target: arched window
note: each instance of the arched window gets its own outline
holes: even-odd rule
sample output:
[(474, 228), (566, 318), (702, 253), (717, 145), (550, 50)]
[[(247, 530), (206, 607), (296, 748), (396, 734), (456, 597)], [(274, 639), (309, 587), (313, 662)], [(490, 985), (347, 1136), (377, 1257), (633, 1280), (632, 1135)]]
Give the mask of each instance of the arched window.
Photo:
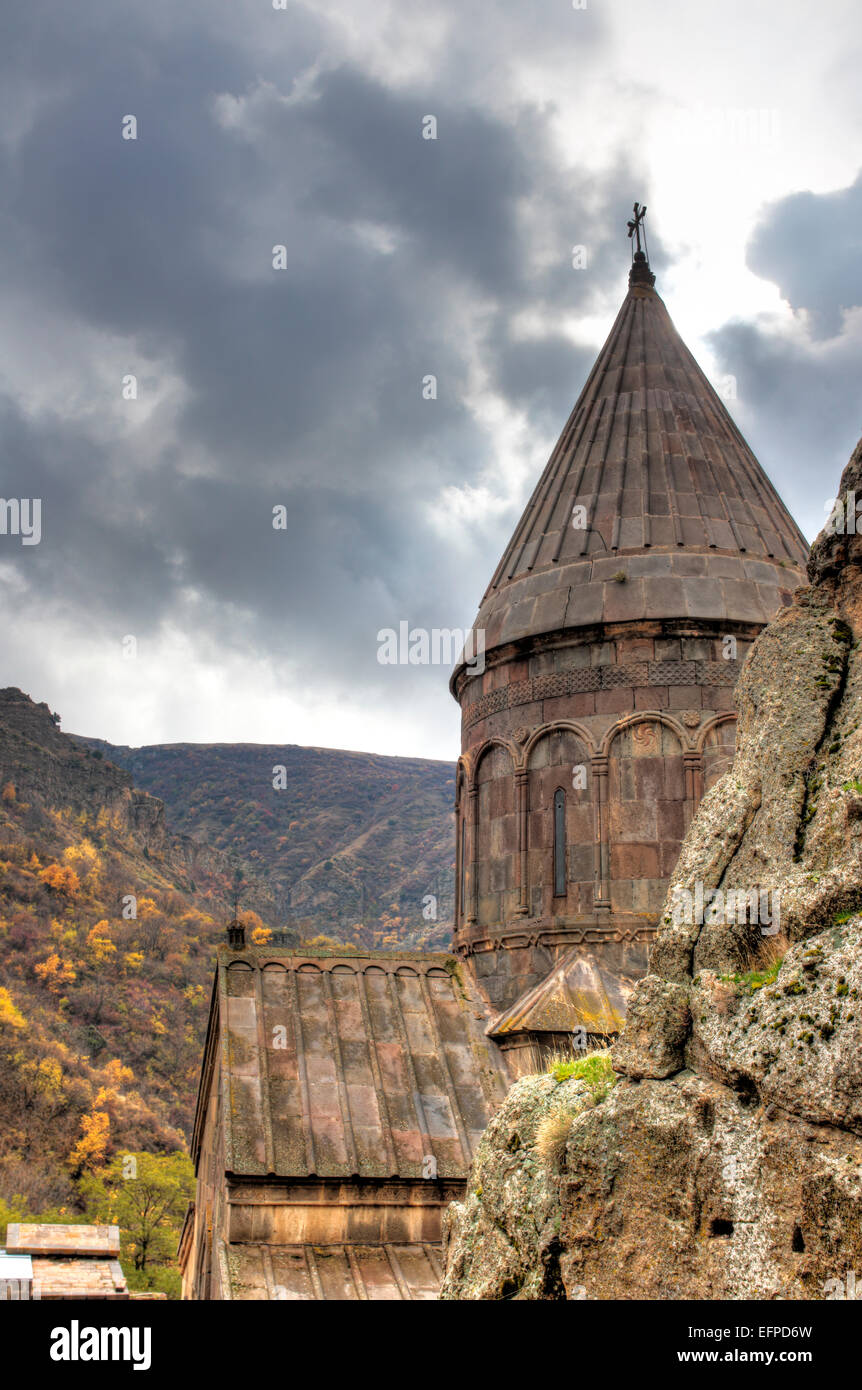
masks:
[(554, 897), (562, 897), (566, 895), (566, 795), (564, 789), (557, 789), (554, 795)]

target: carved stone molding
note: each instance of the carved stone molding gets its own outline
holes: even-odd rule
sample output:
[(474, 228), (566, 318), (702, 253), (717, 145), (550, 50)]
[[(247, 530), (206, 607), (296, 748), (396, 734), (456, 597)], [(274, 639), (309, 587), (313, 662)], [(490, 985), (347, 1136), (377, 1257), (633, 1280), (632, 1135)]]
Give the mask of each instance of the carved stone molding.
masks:
[[(464, 708), (463, 721), (465, 729), (493, 714), (521, 705), (573, 694), (615, 689), (622, 687), (641, 688), (645, 686), (734, 686), (741, 666), (739, 661), (703, 661), (677, 661), (612, 664), (575, 668), (569, 671), (549, 673), (509, 684), (487, 692)], [(514, 736), (518, 742), (523, 742), (519, 729)]]
[(599, 944), (611, 942), (641, 944), (653, 941), (659, 926), (646, 924), (634, 926), (609, 924), (592, 924), (581, 927), (567, 926), (541, 928), (535, 932), (517, 931), (460, 942), (455, 949), (461, 958), (506, 949), (521, 949), (540, 946), (557, 947), (562, 945)]

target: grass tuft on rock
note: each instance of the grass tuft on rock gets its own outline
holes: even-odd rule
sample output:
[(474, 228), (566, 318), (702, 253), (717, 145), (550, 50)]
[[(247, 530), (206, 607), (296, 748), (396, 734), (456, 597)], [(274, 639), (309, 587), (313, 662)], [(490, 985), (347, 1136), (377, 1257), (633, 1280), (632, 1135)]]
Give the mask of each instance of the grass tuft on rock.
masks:
[(587, 1054), (580, 1058), (559, 1056), (553, 1057), (548, 1066), (548, 1072), (558, 1083), (571, 1078), (583, 1081), (587, 1086), (596, 1105), (604, 1099), (617, 1080), (611, 1064), (609, 1049), (601, 1049)]
[(539, 1158), (552, 1172), (561, 1173), (567, 1144), (574, 1116), (564, 1110), (557, 1110), (544, 1117), (537, 1128), (534, 1148)]
[(751, 995), (766, 986), (773, 984), (776, 980), (790, 944), (785, 934), (781, 933), (774, 936), (764, 937), (757, 950), (749, 955), (749, 969), (719, 976), (719, 981), (732, 985), (738, 995)]

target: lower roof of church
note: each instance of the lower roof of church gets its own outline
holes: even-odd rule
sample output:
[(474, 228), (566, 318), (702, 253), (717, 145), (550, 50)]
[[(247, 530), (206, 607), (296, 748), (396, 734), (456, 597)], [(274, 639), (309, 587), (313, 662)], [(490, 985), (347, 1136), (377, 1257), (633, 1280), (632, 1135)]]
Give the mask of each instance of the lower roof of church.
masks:
[(437, 1299), (442, 1278), (442, 1249), (437, 1243), (356, 1243), (325, 1245), (274, 1245), (235, 1242), (221, 1245), (219, 1256), (224, 1261), (224, 1286), (232, 1300), (323, 1301), (429, 1301)]
[(294, 953), (288, 948), (266, 946), (237, 949), (220, 947), (193, 1141), (193, 1157), (198, 1161), (212, 1081), (217, 1069), (221, 1088), (225, 1170), (235, 1175), (279, 1178), (466, 1179), (481, 1135), (505, 1093), (506, 1083), (493, 1044), (483, 1035), (487, 1016), (457, 961), (443, 953)]

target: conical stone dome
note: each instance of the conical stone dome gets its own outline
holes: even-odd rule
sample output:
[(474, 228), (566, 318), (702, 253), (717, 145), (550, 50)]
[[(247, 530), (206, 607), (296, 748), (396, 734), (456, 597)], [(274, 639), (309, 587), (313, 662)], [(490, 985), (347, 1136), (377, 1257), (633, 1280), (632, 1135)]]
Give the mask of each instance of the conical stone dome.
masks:
[(512, 1020), (530, 1016), (516, 1041), (541, 1044), (545, 1031), (533, 1011), (534, 992), (566, 953), (591, 954), (621, 983), (645, 971), (648, 949), (688, 824), (703, 794), (730, 766), (735, 738), (734, 687), (750, 644), (805, 579), (806, 543), (724, 406), (673, 326), (643, 253), (638, 249), (622, 308), (486, 592), (474, 626), (485, 638), (469, 643), (453, 674), (452, 689), (462, 709), (462, 752), (456, 776), (456, 901), (454, 943), (494, 1012), (513, 1010)]
[(808, 545), (707, 377), (678, 334), (643, 259), (636, 261), (623, 305), (484, 596), (474, 627), (485, 631), (485, 649), (552, 631), (596, 623), (684, 617), (766, 624), (803, 578)]

